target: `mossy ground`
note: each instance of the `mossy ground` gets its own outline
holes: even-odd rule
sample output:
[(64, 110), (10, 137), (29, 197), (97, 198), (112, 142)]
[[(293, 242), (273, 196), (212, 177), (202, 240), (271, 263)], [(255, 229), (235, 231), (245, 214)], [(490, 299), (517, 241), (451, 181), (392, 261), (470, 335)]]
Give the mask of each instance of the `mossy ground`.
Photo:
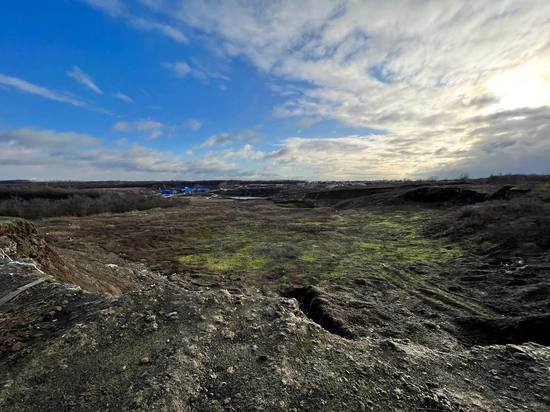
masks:
[[(470, 305), (463, 298), (446, 290), (446, 282), (438, 281), (470, 250), (466, 243), (425, 235), (425, 227), (443, 212), (434, 209), (410, 208), (365, 208), (349, 210), (337, 210), (329, 208), (315, 208), (311, 209), (280, 207), (268, 201), (240, 202), (197, 198), (192, 200), (187, 208), (158, 210), (127, 214), (78, 218), (78, 233), (63, 232), (65, 237), (56, 238), (56, 244), (61, 247), (86, 249), (92, 244), (132, 261), (141, 261), (154, 270), (168, 275), (176, 273), (185, 278), (189, 272), (206, 274), (213, 284), (219, 279), (235, 287), (259, 287), (273, 290), (286, 283), (301, 285), (337, 285), (348, 286), (359, 280), (379, 280), (393, 286), (413, 291), (421, 289), (458, 305)], [(51, 219), (43, 228), (50, 233), (69, 226), (66, 219)]]
[(278, 283), (290, 282), (322, 285), (328, 283), (348, 284), (358, 279), (368, 277), (386, 278), (395, 276), (396, 271), (412, 276), (421, 269), (441, 270), (445, 265), (462, 256), (464, 252), (459, 244), (441, 239), (430, 238), (422, 234), (424, 225), (430, 217), (428, 212), (415, 210), (402, 212), (358, 211), (337, 213), (325, 210), (291, 211), (287, 209), (272, 207), (270, 216), (266, 216), (261, 208), (255, 215), (249, 215), (222, 227), (217, 226), (214, 220), (202, 220), (212, 224), (202, 228), (200, 239), (194, 248), (185, 247), (182, 254), (175, 257), (183, 269), (187, 269), (226, 273), (237, 273), (252, 280), (270, 279)]

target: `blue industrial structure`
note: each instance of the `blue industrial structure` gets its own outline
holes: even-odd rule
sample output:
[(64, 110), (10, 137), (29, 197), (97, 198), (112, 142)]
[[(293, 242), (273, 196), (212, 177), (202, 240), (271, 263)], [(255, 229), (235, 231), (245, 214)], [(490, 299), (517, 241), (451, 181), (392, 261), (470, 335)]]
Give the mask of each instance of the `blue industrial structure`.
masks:
[(168, 196), (174, 194), (175, 194), (175, 192), (174, 190), (165, 188), (161, 190), (160, 194), (164, 196)]
[(202, 193), (208, 193), (210, 188), (202, 186), (198, 186), (193, 188), (185, 186), (186, 187), (182, 187), (177, 190), (168, 188), (161, 189), (160, 194), (164, 196), (168, 196), (173, 195), (178, 193), (188, 195), (190, 195)]
[(184, 188), (180, 188), (179, 191), (180, 193), (187, 194), (189, 195), (193, 193), (193, 188), (187, 187), (182, 187)]

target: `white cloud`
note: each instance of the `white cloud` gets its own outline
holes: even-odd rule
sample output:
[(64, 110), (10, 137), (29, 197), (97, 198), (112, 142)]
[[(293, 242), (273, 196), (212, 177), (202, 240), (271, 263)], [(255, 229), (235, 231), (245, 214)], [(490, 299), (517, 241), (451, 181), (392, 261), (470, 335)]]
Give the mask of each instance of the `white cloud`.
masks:
[(30, 128), (23, 128), (4, 132), (0, 132), (0, 143), (8, 145), (14, 145), (26, 147), (33, 147), (37, 146), (55, 148), (63, 147), (67, 145), (94, 145), (99, 144), (99, 140), (91, 136), (72, 132), (57, 132), (50, 130), (37, 130)]
[(226, 151), (221, 153), (224, 158), (232, 158), (250, 160), (259, 160), (265, 158), (265, 153), (262, 151), (255, 148), (250, 144), (247, 143), (240, 149), (236, 151)]
[[(404, 155), (400, 152), (405, 149), (396, 149), (395, 144), (391, 144), (388, 137), (376, 135), (353, 135), (348, 136), (329, 138), (313, 138), (293, 137), (285, 139), (281, 144), (280, 148), (264, 155), (263, 159), (268, 163), (267, 170), (274, 175), (278, 175), (316, 180), (401, 178), (408, 177), (407, 169), (402, 167), (406, 164), (409, 168), (416, 163), (412, 160), (403, 162)], [(416, 153), (417, 157), (423, 153)]]
[(184, 127), (185, 127), (193, 131), (197, 131), (202, 127), (202, 123), (201, 121), (197, 119), (191, 118), (184, 122)]
[(85, 104), (77, 99), (51, 90), (44, 87), (33, 84), (25, 80), (1, 74), (0, 75), (0, 85), (2, 85), (17, 89), (22, 92), (36, 95), (51, 100), (70, 104), (76, 106), (82, 106)]
[[(492, 0), (466, 1), (445, 0), (433, 1), (320, 0), (257, 2), (242, 0), (211, 1), (205, 0), (141, 1), (140, 7), (130, 10), (136, 3), (113, 0), (85, 0), (90, 4), (143, 30), (152, 30), (185, 42), (184, 30), (194, 33), (225, 56), (245, 59), (274, 80), (273, 90), (283, 99), (273, 114), (295, 119), (299, 126), (308, 126), (312, 121), (332, 119), (350, 126), (375, 128), (385, 131), (375, 136), (367, 134), (307, 138), (296, 136), (281, 139), (276, 149), (263, 155), (253, 148), (217, 152), (192, 162), (205, 172), (209, 160), (220, 173), (241, 173), (229, 159), (257, 162), (264, 175), (310, 178), (314, 179), (412, 177), (468, 171), (472, 175), (512, 171), (519, 172), (547, 171), (548, 109), (550, 100), (550, 2), (541, 0), (512, 0), (496, 3)], [(226, 80), (222, 70), (208, 70), (195, 60), (166, 63), (176, 76)], [(76, 104), (70, 98), (18, 79), (0, 75), (0, 84), (55, 100)], [(157, 137), (168, 131), (165, 126), (146, 121), (115, 124), (119, 131), (136, 131)], [(217, 135), (207, 139), (201, 146), (210, 148), (244, 141), (239, 136)]]
[(465, 122), (468, 130), (464, 137), (470, 144), (468, 149), (455, 153), (444, 151), (439, 155), (440, 163), (436, 165), (430, 170), (424, 172), (425, 176), (433, 175), (441, 177), (454, 177), (464, 174), (474, 177), (486, 176), (491, 174), (508, 173), (539, 173), (550, 174), (550, 108), (546, 107), (531, 109), (521, 109), (505, 111), (494, 114), (476, 117), (469, 119)]
[[(514, 0), (497, 4), (490, 0), (473, 2), (441, 1), (400, 2), (311, 0), (298, 3), (289, 1), (262, 3), (235, 0), (222, 2), (190, 0), (159, 5), (156, 10), (177, 17), (181, 22), (213, 38), (224, 54), (245, 57), (259, 69), (290, 82), (278, 92), (287, 100), (276, 109), (277, 115), (338, 120), (352, 126), (385, 129), (388, 135), (378, 137), (360, 150), (364, 157), (329, 145), (327, 155), (334, 177), (417, 175), (422, 168), (431, 169), (441, 162), (438, 148), (457, 156), (473, 147), (474, 142), (465, 138), (472, 131), (462, 123), (469, 118), (514, 108), (550, 105), (550, 46), (546, 39), (550, 37), (550, 2), (539, 0)], [(283, 143), (304, 165), (321, 170), (324, 166), (299, 154), (306, 148), (317, 156), (325, 156), (325, 152), (317, 152), (304, 140), (287, 139)], [(494, 167), (505, 171), (507, 166), (504, 160), (502, 165)], [(523, 128), (524, 140), (529, 130)], [(328, 142), (317, 142), (325, 148)]]
[(119, 132), (127, 133), (134, 132), (138, 132), (146, 134), (149, 138), (154, 139), (159, 138), (163, 133), (166, 127), (160, 122), (148, 119), (141, 119), (133, 122), (121, 121), (118, 122), (113, 125), (113, 130)]
[(134, 103), (133, 99), (129, 96), (119, 91), (115, 93), (114, 92), (113, 97), (117, 98), (117, 99), (129, 104)]
[(67, 75), (75, 80), (87, 88), (98, 94), (103, 94), (103, 92), (97, 85), (93, 80), (90, 75), (89, 75), (76, 66), (73, 66), (72, 70), (67, 71)]
[[(100, 139), (90, 136), (72, 132), (60, 132), (49, 130), (38, 130), (30, 128), (0, 132), (0, 142), (3, 148), (0, 152), (0, 175), (10, 177), (28, 178), (39, 176), (44, 179), (60, 179), (75, 178), (82, 179), (121, 178), (172, 177), (182, 173), (186, 168), (183, 162), (172, 154), (162, 152), (137, 145), (122, 148), (112, 149), (103, 147)], [(78, 170), (78, 176), (74, 175)]]
[(227, 134), (214, 135), (209, 137), (199, 146), (201, 147), (210, 147), (235, 143), (241, 140), (241, 137), (239, 136)]
[(174, 72), (174, 74), (178, 77), (184, 77), (190, 73), (191, 73), (191, 67), (185, 62), (176, 62), (174, 63), (165, 63), (164, 66), (165, 68), (169, 69)]

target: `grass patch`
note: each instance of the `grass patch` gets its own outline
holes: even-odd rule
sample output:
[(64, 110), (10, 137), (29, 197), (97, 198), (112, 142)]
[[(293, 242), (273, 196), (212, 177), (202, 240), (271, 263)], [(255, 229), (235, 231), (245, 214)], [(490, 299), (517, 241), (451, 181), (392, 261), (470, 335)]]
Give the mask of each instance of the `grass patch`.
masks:
[(261, 257), (251, 255), (245, 250), (240, 250), (235, 253), (229, 254), (223, 254), (220, 256), (215, 256), (204, 253), (200, 254), (185, 255), (178, 258), (179, 263), (185, 266), (203, 269), (213, 272), (231, 272), (254, 271), (261, 269), (269, 263), (268, 259)]
[(231, 224), (220, 230), (203, 230), (201, 241), (204, 247), (196, 246), (197, 253), (189, 253), (177, 258), (182, 267), (217, 272), (236, 272), (248, 276), (256, 276), (258, 280), (273, 279), (278, 283), (291, 281), (300, 283), (321, 285), (330, 283), (349, 284), (359, 278), (371, 277), (393, 279), (398, 272), (400, 278), (416, 277), (420, 267), (438, 272), (447, 264), (463, 255), (463, 250), (458, 244), (424, 235), (424, 226), (434, 212), (412, 211), (395, 213), (366, 211), (349, 211), (337, 216), (310, 212), (301, 214), (300, 219), (278, 220), (244, 219)]

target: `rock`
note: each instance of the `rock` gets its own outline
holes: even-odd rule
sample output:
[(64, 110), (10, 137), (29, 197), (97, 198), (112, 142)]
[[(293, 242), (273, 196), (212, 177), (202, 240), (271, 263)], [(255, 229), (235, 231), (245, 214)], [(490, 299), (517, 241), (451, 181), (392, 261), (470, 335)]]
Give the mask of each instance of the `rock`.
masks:
[(174, 311), (169, 313), (165, 316), (167, 320), (177, 320), (179, 317), (179, 315), (177, 311)]
[(24, 342), (18, 341), (11, 346), (11, 350), (12, 352), (16, 352), (21, 350), (27, 346)]
[(223, 328), (221, 332), (222, 336), (226, 339), (228, 339), (232, 340), (236, 336), (235, 332), (232, 331), (227, 328)]
[(141, 364), (148, 364), (152, 363), (152, 359), (149, 357), (143, 357), (140, 361)]

